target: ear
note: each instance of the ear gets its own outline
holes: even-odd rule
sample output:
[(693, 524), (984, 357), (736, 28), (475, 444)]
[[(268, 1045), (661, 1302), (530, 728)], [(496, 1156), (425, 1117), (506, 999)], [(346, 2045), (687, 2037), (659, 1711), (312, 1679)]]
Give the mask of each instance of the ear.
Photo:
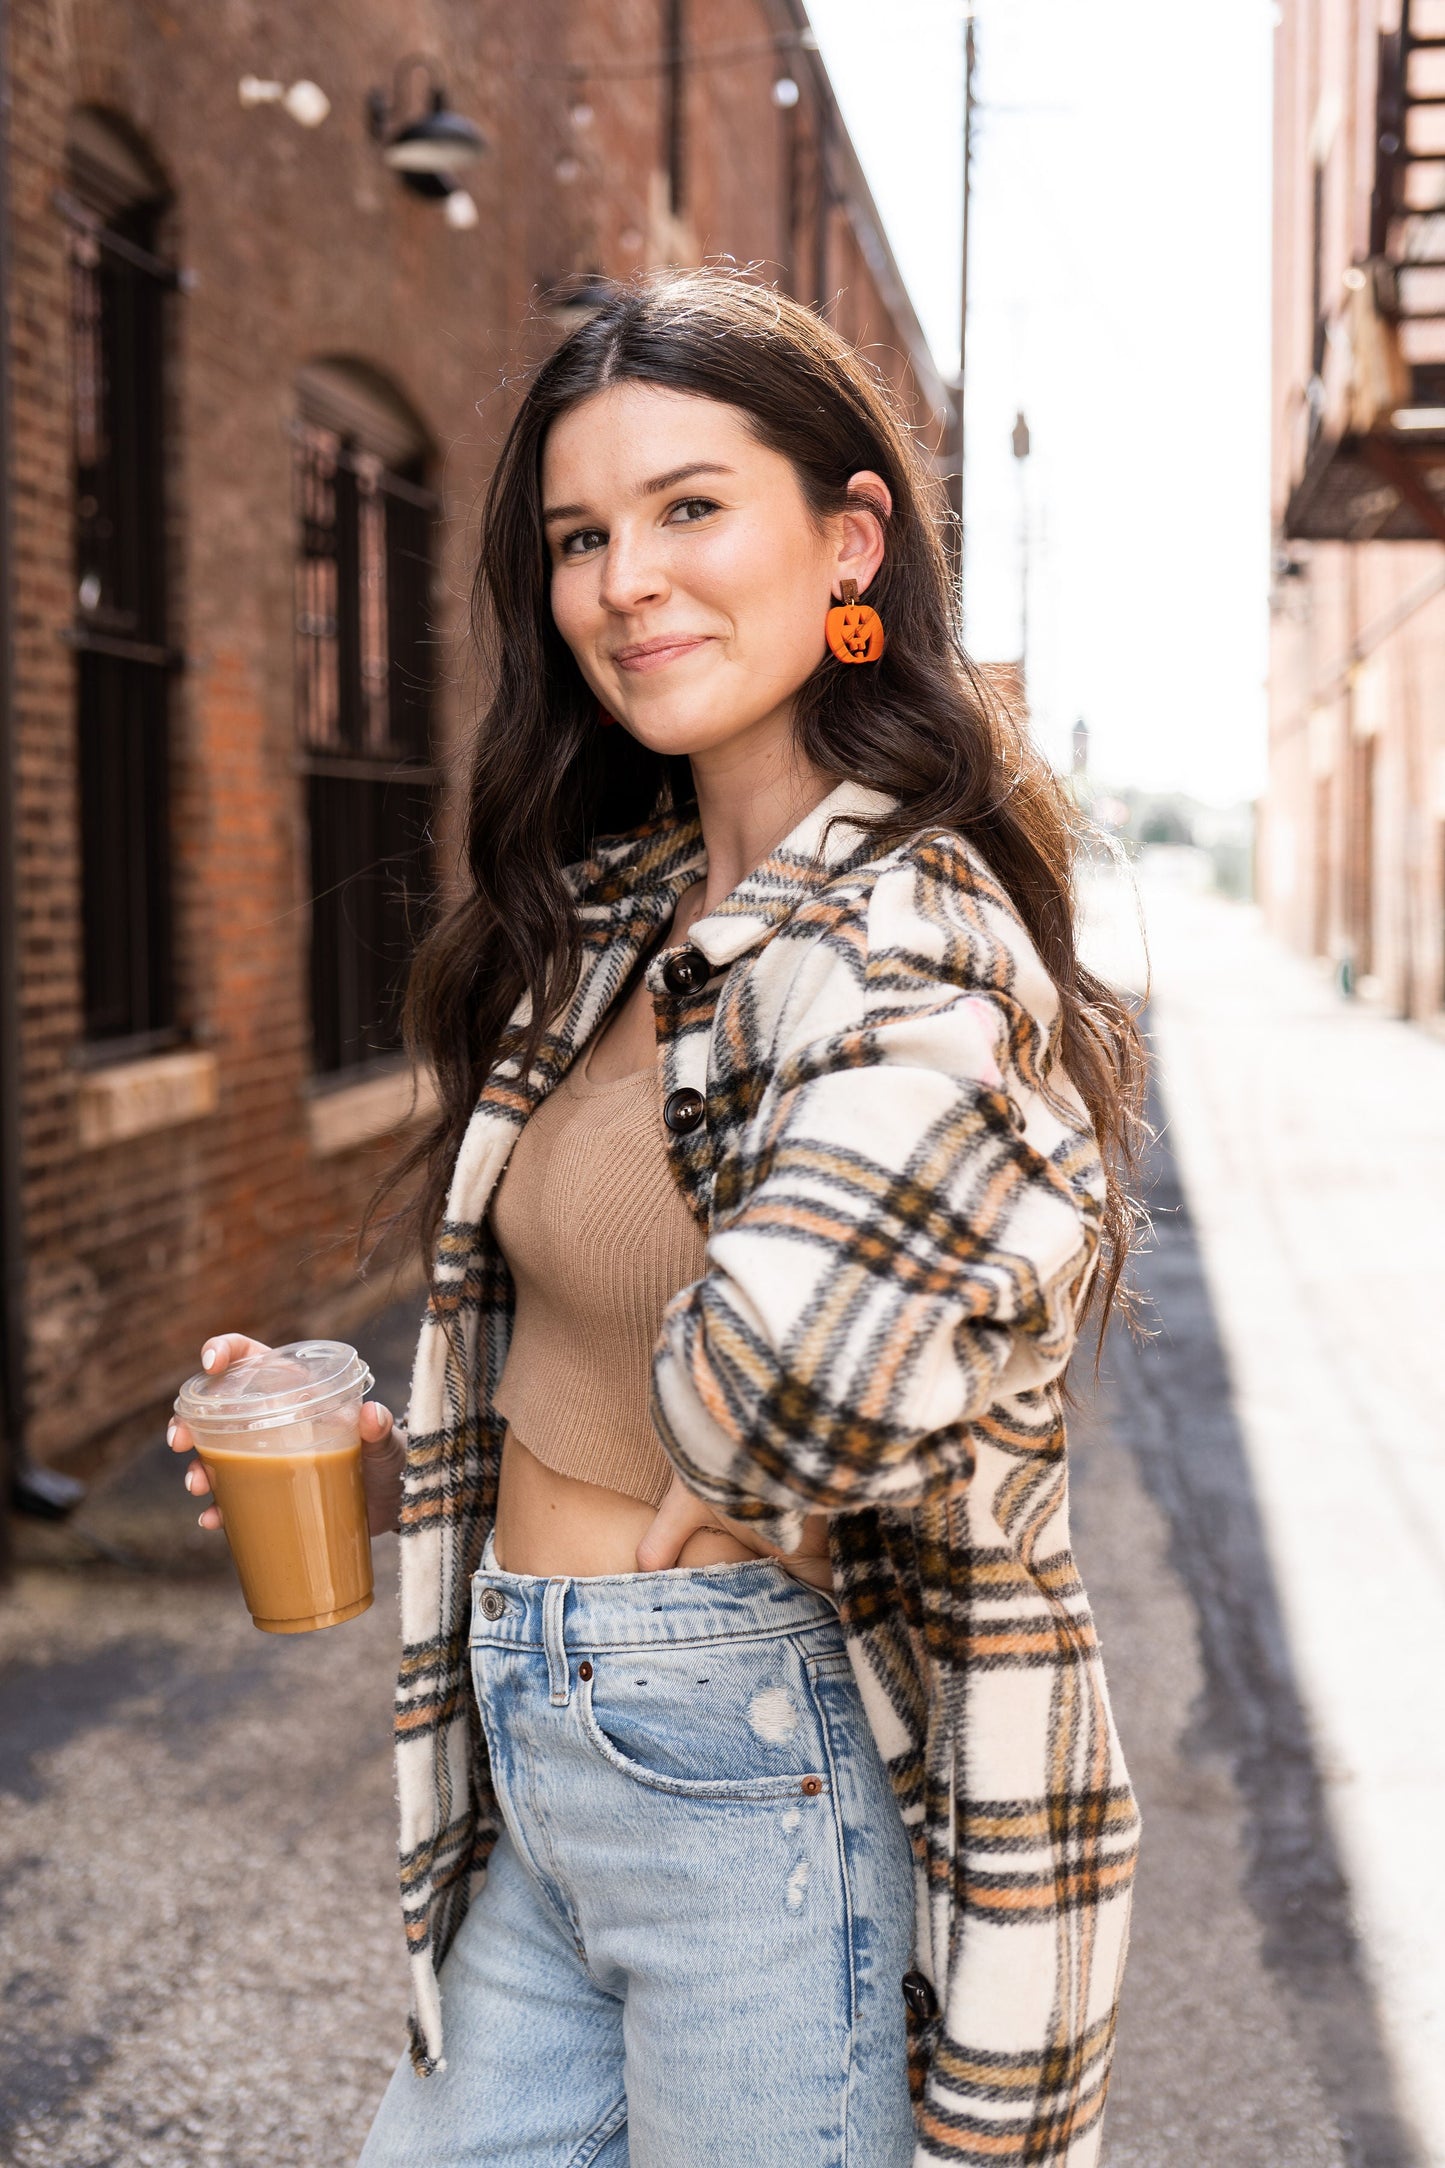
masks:
[(861, 470), (849, 479), (849, 504), (841, 516), (839, 526), (839, 549), (834, 568), (834, 588), (839, 592), (844, 578), (856, 581), (860, 596), (865, 595), (881, 566), (886, 550), (885, 523), (892, 510), (892, 496), (882, 477), (871, 470)]

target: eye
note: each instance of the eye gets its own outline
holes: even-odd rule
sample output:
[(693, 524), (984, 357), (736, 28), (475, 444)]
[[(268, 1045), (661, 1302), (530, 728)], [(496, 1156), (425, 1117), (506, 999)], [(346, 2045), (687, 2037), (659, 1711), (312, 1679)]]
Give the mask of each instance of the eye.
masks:
[(721, 508), (716, 501), (701, 497), (692, 497), (679, 501), (669, 512), (669, 521), (680, 524), (692, 524)]
[(605, 545), (607, 538), (603, 530), (592, 528), (575, 530), (562, 536), (559, 545), (559, 554), (563, 557), (574, 557), (586, 554), (592, 550)]

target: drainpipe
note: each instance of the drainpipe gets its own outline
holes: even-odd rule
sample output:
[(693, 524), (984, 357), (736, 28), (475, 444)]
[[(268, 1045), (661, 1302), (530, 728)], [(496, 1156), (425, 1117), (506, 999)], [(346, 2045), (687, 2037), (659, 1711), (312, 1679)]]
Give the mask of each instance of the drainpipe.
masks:
[(830, 261), (831, 216), (834, 205), (830, 165), (832, 130), (831, 88), (825, 81), (816, 102), (815, 140), (816, 172), (816, 217), (813, 272), (814, 304), (819, 314), (827, 318), (829, 311), (828, 281)]
[(49, 1518), (62, 1518), (83, 1496), (83, 1486), (57, 1472), (32, 1466), (27, 1451), (25, 1263), (22, 1214), (21, 1047), (19, 988), (20, 957), (14, 713), (13, 568), (10, 447), (10, 133), (11, 97), (9, 9), (0, 1), (0, 1575), (10, 1557), (8, 1507)]
[(0, 1486), (0, 1573), (9, 1562), (7, 1505), (13, 1473), (23, 1452), (24, 1413), (23, 1264), (20, 1242), (18, 1063), (19, 1050), (17, 901), (15, 875), (14, 759), (11, 721), (13, 702), (9, 456), (9, 132), (10, 100), (8, 7), (0, 0)]

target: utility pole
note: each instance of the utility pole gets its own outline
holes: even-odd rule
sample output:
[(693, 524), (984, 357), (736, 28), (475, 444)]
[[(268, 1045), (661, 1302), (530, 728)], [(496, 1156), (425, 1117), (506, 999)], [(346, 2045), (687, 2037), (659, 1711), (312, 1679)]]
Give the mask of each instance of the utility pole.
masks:
[(1029, 640), (1029, 511), (1027, 481), (1027, 465), (1031, 448), (1030, 431), (1023, 411), (1018, 411), (1010, 440), (1019, 476), (1020, 618), (1020, 679), (1026, 700), (1028, 696), (1027, 664)]
[(971, 7), (964, 21), (964, 98), (962, 142), (962, 225), (960, 271), (959, 366), (956, 387), (955, 473), (951, 478), (952, 507), (956, 522), (954, 541), (960, 598), (962, 594), (965, 566), (965, 392), (969, 273), (969, 243), (971, 192), (971, 156), (976, 56), (975, 22)]

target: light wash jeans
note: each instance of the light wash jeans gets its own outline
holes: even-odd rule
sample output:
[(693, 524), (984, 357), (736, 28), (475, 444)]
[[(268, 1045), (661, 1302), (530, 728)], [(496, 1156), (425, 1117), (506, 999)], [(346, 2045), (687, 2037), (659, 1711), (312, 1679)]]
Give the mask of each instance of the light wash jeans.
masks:
[(915, 1907), (909, 1842), (858, 1695), (833, 1602), (768, 1560), (628, 1576), (542, 1579), (498, 1570), (489, 1542), (473, 1587), (471, 1666), (506, 1831), (440, 1973), (447, 2069), (421, 2080), (401, 2058), (360, 2159), (364, 2168), (909, 2168), (913, 2146), (901, 1977), (909, 1969)]

